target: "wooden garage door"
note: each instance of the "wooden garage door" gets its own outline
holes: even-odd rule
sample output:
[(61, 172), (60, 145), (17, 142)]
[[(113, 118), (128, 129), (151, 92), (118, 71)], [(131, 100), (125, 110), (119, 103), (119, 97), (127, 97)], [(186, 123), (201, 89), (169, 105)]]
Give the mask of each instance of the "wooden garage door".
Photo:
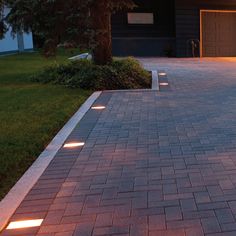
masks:
[(229, 57), (236, 56), (236, 12), (202, 12), (202, 56), (207, 57)]

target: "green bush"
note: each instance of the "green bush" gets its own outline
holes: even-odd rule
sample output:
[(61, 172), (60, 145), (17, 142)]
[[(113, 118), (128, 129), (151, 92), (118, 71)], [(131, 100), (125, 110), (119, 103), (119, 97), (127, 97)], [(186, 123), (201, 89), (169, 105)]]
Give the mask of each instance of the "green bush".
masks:
[(141, 66), (138, 61), (132, 58), (129, 58), (121, 60), (114, 60), (111, 64), (103, 66), (95, 65), (90, 61), (86, 60), (82, 60), (66, 63), (68, 64), (56, 64), (52, 66), (46, 68), (42, 71), (32, 76), (32, 80), (37, 82), (46, 83), (51, 83), (64, 85), (71, 88), (79, 88), (95, 90), (122, 89), (132, 89), (151, 88), (151, 77), (150, 73), (145, 70)]

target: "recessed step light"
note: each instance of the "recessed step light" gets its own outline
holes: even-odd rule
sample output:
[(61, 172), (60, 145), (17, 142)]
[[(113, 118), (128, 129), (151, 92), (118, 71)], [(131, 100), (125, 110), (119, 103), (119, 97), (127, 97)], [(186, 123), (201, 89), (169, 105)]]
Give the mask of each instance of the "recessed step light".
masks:
[(84, 146), (86, 144), (83, 142), (75, 142), (71, 143), (67, 143), (62, 147), (67, 148), (72, 148)]
[(106, 108), (105, 106), (92, 106), (91, 109), (94, 110), (102, 110)]
[(160, 86), (168, 86), (170, 84), (166, 82), (162, 82), (161, 81)]
[(161, 72), (157, 74), (160, 76), (166, 76), (168, 74), (164, 72)]
[(8, 230), (13, 229), (29, 228), (34, 227), (38, 227), (42, 224), (43, 220), (44, 219), (37, 219), (35, 220), (30, 220), (20, 221), (10, 222), (6, 229)]

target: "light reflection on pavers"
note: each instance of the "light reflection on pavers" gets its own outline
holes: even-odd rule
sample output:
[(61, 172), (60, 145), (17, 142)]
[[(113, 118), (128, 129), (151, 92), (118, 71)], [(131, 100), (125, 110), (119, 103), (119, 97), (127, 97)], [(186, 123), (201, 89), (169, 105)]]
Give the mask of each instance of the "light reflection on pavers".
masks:
[(236, 62), (219, 59), (191, 60), (144, 59), (144, 63), (148, 63), (152, 68), (167, 72), (171, 90), (159, 93), (155, 91), (121, 92), (104, 92), (95, 105), (107, 107), (101, 110), (90, 110), (69, 137), (67, 143), (84, 140), (85, 146), (73, 149), (61, 149), (38, 182), (30, 192), (12, 217), (11, 221), (26, 219), (44, 219), (42, 227), (13, 231), (4, 231), (2, 235), (49, 236), (117, 235), (146, 236), (200, 236), (204, 235), (231, 236), (236, 235), (236, 76)]

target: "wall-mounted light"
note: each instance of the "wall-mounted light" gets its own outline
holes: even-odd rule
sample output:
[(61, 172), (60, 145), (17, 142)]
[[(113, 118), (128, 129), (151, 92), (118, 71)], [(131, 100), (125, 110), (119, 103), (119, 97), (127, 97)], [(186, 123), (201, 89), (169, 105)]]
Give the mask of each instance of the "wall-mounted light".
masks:
[(166, 76), (168, 74), (164, 72), (161, 72), (157, 74), (160, 76)]
[(8, 230), (13, 229), (29, 228), (34, 227), (38, 227), (42, 224), (43, 220), (44, 219), (37, 219), (35, 220), (30, 220), (20, 221), (10, 222), (6, 229)]
[(62, 147), (67, 148), (72, 148), (84, 146), (86, 144), (83, 142), (75, 142), (71, 143), (67, 143), (63, 145), (65, 146)]

